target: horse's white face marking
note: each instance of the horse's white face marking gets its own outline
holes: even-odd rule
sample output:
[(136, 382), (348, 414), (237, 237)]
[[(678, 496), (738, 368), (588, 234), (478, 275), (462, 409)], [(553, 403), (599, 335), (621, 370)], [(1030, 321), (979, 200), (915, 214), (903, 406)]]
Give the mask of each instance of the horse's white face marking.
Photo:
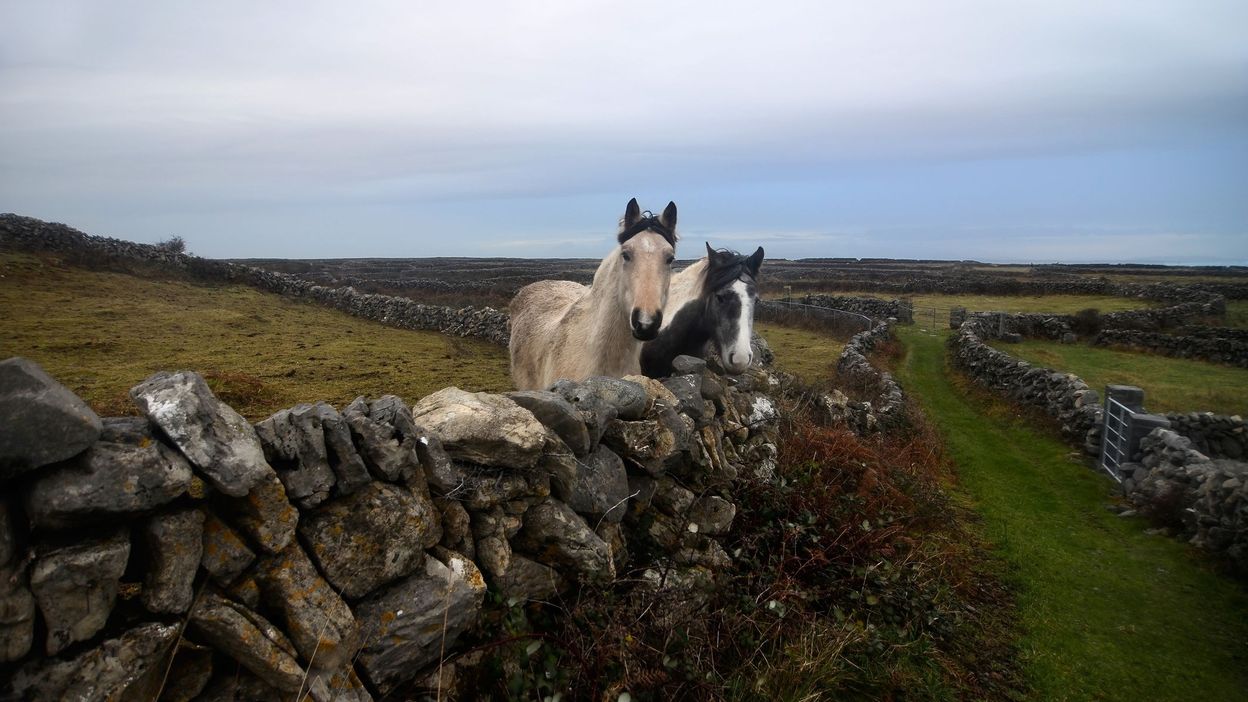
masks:
[(730, 289), (739, 299), (739, 314), (736, 320), (736, 333), (732, 340), (721, 348), (721, 362), (731, 373), (743, 373), (749, 366), (753, 358), (751, 343), (753, 315), (755, 299), (749, 285), (745, 281), (739, 280), (730, 285)]

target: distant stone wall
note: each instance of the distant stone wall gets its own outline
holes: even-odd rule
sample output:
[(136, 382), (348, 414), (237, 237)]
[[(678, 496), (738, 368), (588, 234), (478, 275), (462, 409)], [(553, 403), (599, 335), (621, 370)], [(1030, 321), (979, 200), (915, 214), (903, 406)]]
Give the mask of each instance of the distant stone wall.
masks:
[(22, 358), (0, 362), (0, 640), (0, 699), (154, 699), (168, 668), (164, 692), (174, 699), (216, 699), (231, 685), (246, 699), (277, 700), (308, 692), (317, 702), (417, 697), (462, 634), (478, 626), (487, 590), (504, 599), (546, 599), (578, 582), (584, 587), (698, 588), (712, 582), (733, 560), (723, 545), (736, 513), (732, 485), (741, 478), (769, 480), (775, 468), (777, 405), (766, 391), (775, 383), (764, 369), (731, 378), (714, 374), (698, 359), (679, 357), (673, 377), (561, 381), (550, 392), (470, 393), (447, 387), (409, 406), (397, 397), (360, 398), (340, 410), (323, 403), (285, 409), (253, 426), (216, 398), (196, 373), (156, 374), (130, 391), (143, 417), (101, 419), (64, 387)]
[(1204, 319), (1226, 317), (1226, 300), (1220, 296), (1211, 296), (1203, 300), (1179, 303), (1168, 307), (1150, 308), (1113, 312), (1100, 315), (1101, 327), (1107, 329), (1130, 329), (1148, 331), (1172, 329), (1190, 324), (1198, 323)]
[(910, 301), (898, 299), (886, 300), (872, 297), (852, 296), (838, 296), (822, 294), (807, 294), (800, 299), (802, 304), (841, 310), (863, 315), (876, 320), (884, 320), (892, 317), (904, 324), (913, 323), (913, 306)]
[(1248, 339), (1238, 338), (1244, 330), (1225, 330), (1232, 334), (1222, 335), (1217, 327), (1212, 329), (1181, 334), (1168, 334), (1127, 329), (1109, 329), (1101, 331), (1092, 341), (1094, 345), (1128, 349), (1172, 357), (1198, 359), (1248, 369)]
[(824, 397), (823, 404), (833, 418), (845, 420), (860, 433), (868, 433), (895, 427), (903, 421), (905, 414), (905, 398), (903, 390), (890, 373), (875, 366), (868, 355), (880, 344), (892, 338), (891, 325), (897, 321), (890, 319), (869, 330), (857, 333), (843, 349), (837, 363), (838, 376), (851, 383), (868, 389), (873, 399), (862, 401), (852, 401), (838, 390)]
[(1102, 414), (1099, 395), (1078, 376), (1031, 364), (991, 347), (986, 341), (996, 337), (998, 327), (991, 315), (975, 315), (966, 321), (948, 340), (951, 363), (973, 380), (1015, 402), (1035, 408), (1056, 421), (1067, 439), (1080, 445), (1089, 455), (1097, 455), (1100, 449)]
[(96, 263), (111, 260), (143, 262), (178, 269), (200, 277), (248, 284), (278, 294), (309, 300), (333, 307), (350, 314), (399, 328), (435, 331), (460, 336), (481, 338), (505, 346), (509, 340), (508, 318), (505, 312), (486, 307), (454, 308), (419, 304), (407, 298), (361, 293), (350, 287), (329, 288), (320, 286), (296, 276), (243, 265), (168, 252), (156, 246), (85, 234), (68, 226), (10, 214), (1, 214), (0, 219), (0, 247), (26, 251), (46, 251), (66, 254)]
[[(1100, 295), (1122, 297), (1133, 297), (1178, 303), (1206, 301), (1216, 296), (1234, 299), (1248, 299), (1248, 283), (1120, 283), (1105, 278), (1093, 279), (1078, 277), (1037, 280), (1016, 280), (997, 276), (967, 275), (918, 278), (907, 276), (905, 280), (856, 277), (838, 280), (805, 281), (807, 285), (816, 285), (821, 289), (877, 292), (890, 295), (939, 294), (1022, 295), (1031, 296), (1066, 295)], [(803, 281), (781, 281), (801, 290)]]
[(1124, 486), (1128, 499), (1151, 517), (1164, 523), (1172, 530), (1195, 545), (1226, 557), (1241, 575), (1248, 575), (1248, 463), (1224, 459), (1213, 459), (1194, 447), (1191, 440), (1171, 430), (1158, 427), (1142, 440), (1140, 451)]

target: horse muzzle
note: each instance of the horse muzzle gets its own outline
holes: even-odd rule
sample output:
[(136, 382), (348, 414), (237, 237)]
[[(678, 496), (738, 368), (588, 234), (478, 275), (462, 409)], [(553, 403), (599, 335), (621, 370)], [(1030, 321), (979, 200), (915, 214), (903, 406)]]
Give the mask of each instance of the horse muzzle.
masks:
[(652, 315), (647, 315), (648, 319), (644, 319), (639, 309), (633, 309), (630, 320), (632, 333), (635, 338), (642, 341), (649, 341), (654, 339), (658, 336), (662, 322), (662, 312), (657, 312)]

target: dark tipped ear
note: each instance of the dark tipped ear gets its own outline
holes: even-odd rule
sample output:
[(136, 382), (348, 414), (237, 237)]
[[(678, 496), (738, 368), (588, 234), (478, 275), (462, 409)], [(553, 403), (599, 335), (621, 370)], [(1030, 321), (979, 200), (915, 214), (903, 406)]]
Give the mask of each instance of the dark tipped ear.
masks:
[(706, 249), (707, 253), (708, 262), (713, 261), (715, 257), (715, 252), (709, 244), (709, 242), (705, 242)]
[(623, 221), (623, 227), (628, 228), (637, 223), (641, 217), (641, 211), (636, 198), (631, 198), (627, 205)]
[(745, 266), (750, 272), (751, 276), (757, 276), (764, 258), (764, 250), (761, 246), (745, 261)]
[(670, 201), (660, 217), (660, 221), (665, 227), (674, 232), (676, 227), (677, 219), (677, 209), (675, 203)]

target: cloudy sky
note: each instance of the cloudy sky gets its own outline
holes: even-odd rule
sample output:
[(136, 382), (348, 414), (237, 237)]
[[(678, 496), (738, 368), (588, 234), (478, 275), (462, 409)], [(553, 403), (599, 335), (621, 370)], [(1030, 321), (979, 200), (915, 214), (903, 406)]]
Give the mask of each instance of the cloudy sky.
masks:
[(743, 249), (762, 244), (771, 256), (872, 256), (1021, 261), (1140, 261), (1248, 263), (1248, 3), (1243, 0), (983, 0), (840, 2), (358, 2), (76, 2), (4, 0), (0, 5), (0, 209), (69, 224), (88, 232), (148, 242), (181, 234), (196, 254), (219, 257), (431, 256), (599, 256), (610, 248), (616, 220), (631, 196), (655, 211), (675, 199), (688, 256), (709, 242)]

